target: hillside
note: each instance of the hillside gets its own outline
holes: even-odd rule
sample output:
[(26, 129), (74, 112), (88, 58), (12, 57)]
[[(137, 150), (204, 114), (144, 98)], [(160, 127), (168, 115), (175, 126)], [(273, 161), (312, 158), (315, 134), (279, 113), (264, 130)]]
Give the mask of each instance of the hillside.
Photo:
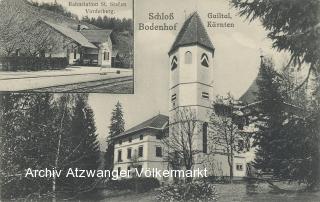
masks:
[[(9, 16), (13, 14), (17, 14), (25, 19), (40, 20), (42, 20), (64, 25), (74, 29), (76, 29), (79, 23), (78, 21), (56, 13), (37, 7), (33, 6), (26, 0), (2, 0), (0, 3), (1, 7), (3, 8), (0, 17), (3, 16)], [(95, 26), (85, 22), (81, 22), (81, 24), (87, 25), (89, 29), (99, 29), (99, 28)]]

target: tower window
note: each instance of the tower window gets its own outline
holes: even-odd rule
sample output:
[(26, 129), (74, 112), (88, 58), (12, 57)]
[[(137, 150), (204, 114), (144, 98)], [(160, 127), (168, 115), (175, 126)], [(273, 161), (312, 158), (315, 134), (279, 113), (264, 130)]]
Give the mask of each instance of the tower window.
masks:
[(209, 59), (207, 55), (208, 54), (203, 53), (201, 57), (201, 65), (206, 66), (204, 67), (209, 67)]
[(171, 101), (175, 101), (176, 99), (176, 94), (173, 94), (171, 98)]
[(178, 65), (176, 64), (178, 64), (178, 60), (176, 56), (174, 56), (171, 62), (171, 70), (172, 70), (176, 69)]
[(206, 122), (204, 123), (203, 124), (203, 130), (202, 128), (203, 132), (202, 130), (203, 134), (203, 153), (207, 153), (207, 139), (208, 127), (208, 123)]
[(172, 103), (173, 107), (175, 107), (176, 95), (177, 94), (173, 94), (171, 98)]
[(185, 64), (192, 64), (192, 53), (189, 51), (188, 50), (185, 54)]
[(202, 92), (202, 98), (209, 99), (209, 93), (205, 92)]

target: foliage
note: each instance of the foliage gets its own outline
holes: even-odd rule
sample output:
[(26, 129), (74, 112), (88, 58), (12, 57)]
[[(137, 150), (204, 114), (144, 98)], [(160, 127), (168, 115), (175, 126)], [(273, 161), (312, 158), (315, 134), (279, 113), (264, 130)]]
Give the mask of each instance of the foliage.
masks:
[(64, 36), (57, 32), (53, 29), (48, 27), (45, 23), (43, 23), (39, 17), (33, 15), (34, 10), (30, 9), (31, 5), (25, 5), (25, 3), (17, 0), (3, 0), (0, 2), (1, 6), (5, 8), (3, 12), (0, 13), (0, 18), (2, 19), (0, 22), (0, 55), (11, 56), (15, 55), (28, 56), (33, 57), (40, 56), (44, 53), (55, 53), (63, 48), (67, 44), (70, 42), (70, 39), (66, 39)]
[[(1, 104), (0, 106), (1, 120), (0, 169), (0, 173), (1, 199), (6, 199), (15, 200), (19, 198), (26, 199), (38, 198), (40, 200), (46, 200), (58, 198), (63, 195), (70, 196), (84, 191), (82, 178), (69, 189), (64, 186), (70, 181), (66, 180), (63, 175), (59, 178), (53, 177), (44, 178), (25, 176), (26, 169), (46, 169), (64, 170), (70, 167), (89, 168), (95, 169), (98, 165), (97, 158), (97, 152), (98, 152), (93, 115), (86, 103), (86, 100), (80, 95), (64, 94), (55, 96), (52, 94), (18, 94), (10, 93), (1, 95)], [(92, 188), (92, 183), (86, 180), (86, 188)], [(85, 139), (80, 145), (76, 138)], [(82, 129), (82, 132), (74, 130), (76, 128)]]
[(279, 166), (272, 161), (277, 155), (277, 147), (280, 146), (277, 141), (279, 140), (279, 131), (285, 118), (283, 105), (278, 104), (284, 102), (280, 91), (281, 83), (277, 79), (277, 74), (270, 59), (265, 59), (267, 60), (262, 60), (257, 81), (258, 88), (257, 97), (257, 101), (263, 100), (263, 103), (259, 107), (259, 109), (263, 115), (260, 120), (262, 123), (257, 125), (259, 129), (258, 133), (254, 137), (254, 142), (253, 146), (258, 146), (256, 154), (255, 167), (265, 170), (275, 168)]
[[(161, 141), (165, 147), (164, 148), (168, 151), (164, 151), (164, 153), (169, 154), (165, 157), (171, 167), (176, 169), (181, 168), (188, 170), (192, 170), (195, 163), (195, 159), (197, 155), (203, 152), (196, 143), (197, 136), (201, 133), (202, 129), (201, 124), (197, 117), (196, 111), (190, 107), (184, 107), (182, 108), (176, 109), (170, 120), (169, 130), (169, 134), (164, 139), (163, 137)], [(192, 180), (192, 178), (187, 178), (187, 180)]]
[(297, 90), (306, 84), (312, 87), (311, 97), (314, 97), (319, 94), (320, 50), (320, 17), (319, 13), (320, 7), (320, 0), (307, 0), (303, 1), (295, 0), (269, 1), (251, 0), (253, 1), (241, 0), (231, 0), (231, 5), (238, 9), (240, 15), (251, 21), (258, 19), (262, 22), (263, 27), (268, 31), (268, 36), (273, 42), (273, 47), (280, 51), (287, 51), (291, 54), (291, 58), (288, 63), (287, 67), (293, 64), (297, 70), (300, 70), (302, 64), (306, 62), (310, 68), (306, 77), (296, 88)]
[(135, 191), (140, 193), (149, 191), (160, 186), (160, 183), (158, 179), (154, 178), (139, 177), (137, 178), (133, 178), (118, 180), (112, 180), (108, 181), (106, 185), (109, 188), (107, 189), (118, 190), (130, 190)]
[(228, 162), (229, 168), (230, 178), (232, 181), (233, 175), (234, 156), (242, 149), (239, 143), (243, 142), (243, 138), (240, 132), (241, 127), (245, 121), (237, 112), (240, 112), (236, 108), (236, 102), (232, 96), (229, 93), (226, 98), (222, 97), (217, 97), (216, 101), (214, 102), (213, 106), (215, 110), (210, 117), (210, 132), (211, 134), (209, 140), (211, 148), (210, 149), (213, 153), (218, 151), (226, 154)]
[(19, 56), (21, 57), (0, 57), (0, 63), (2, 63), (2, 66), (3, 70), (12, 71), (20, 71), (22, 70), (27, 71), (31, 70), (32, 71), (46, 70), (53, 69), (62, 69), (67, 67), (68, 63), (67, 58), (55, 58), (35, 57), (23, 57)]
[(32, 6), (39, 7), (39, 8), (54, 12), (71, 18), (78, 19), (78, 17), (74, 14), (73, 14), (65, 9), (62, 5), (57, 3), (56, 1), (53, 3), (48, 3), (44, 2), (40, 3), (36, 1), (31, 1), (30, 3)]
[(96, 18), (89, 18), (88, 16), (84, 16), (82, 19), (82, 21), (83, 21), (96, 26), (103, 29), (112, 29), (112, 30), (117, 33), (126, 31), (133, 35), (133, 23), (132, 19), (127, 19), (125, 18), (121, 19), (113, 17), (103, 16), (104, 17), (99, 16)]
[[(71, 122), (71, 126), (69, 134), (70, 142), (70, 148), (68, 158), (64, 161), (68, 164), (63, 166), (67, 168), (76, 168), (86, 170), (97, 170), (100, 164), (99, 160), (100, 156), (99, 144), (97, 138), (96, 128), (92, 109), (88, 106), (87, 101), (87, 95), (79, 94), (76, 99), (72, 117)], [(70, 178), (70, 180), (64, 179), (62, 183), (68, 182), (66, 187), (64, 191), (68, 190), (72, 192), (77, 193), (85, 191), (93, 186), (96, 180), (95, 178)]]
[(240, 16), (243, 16), (251, 21), (258, 19), (262, 22), (262, 24), (268, 32), (268, 37), (274, 41), (273, 46), (279, 50), (285, 50), (289, 51), (294, 59), (297, 60), (301, 58), (300, 62), (304, 61), (308, 63), (319, 64), (320, 54), (320, 40), (319, 36), (320, 22), (319, 12), (320, 4), (319, 0), (311, 0), (301, 1), (297, 0), (269, 1), (251, 0), (253, 1), (237, 0), (232, 0), (231, 2), (233, 6), (239, 10)]
[(215, 187), (213, 184), (208, 183), (200, 181), (189, 183), (183, 184), (172, 184), (161, 187), (156, 197), (158, 201), (213, 201), (217, 201), (217, 195)]
[(259, 91), (257, 93), (257, 101), (261, 103), (257, 107), (256, 112), (252, 115), (256, 117), (254, 121), (259, 130), (254, 136), (254, 146), (258, 146), (254, 166), (259, 169), (272, 171), (274, 176), (278, 178), (287, 179), (305, 183), (312, 189), (319, 184), (319, 160), (320, 152), (318, 146), (320, 142), (319, 135), (319, 125), (317, 125), (319, 120), (319, 106), (314, 105), (313, 111), (309, 111), (306, 105), (306, 98), (304, 93), (295, 91), (291, 86), (290, 77), (284, 77), (284, 72), (280, 74), (274, 70), (272, 61), (269, 59), (263, 59), (261, 65), (257, 82)]
[(108, 145), (107, 148), (105, 155), (105, 168), (108, 169), (112, 170), (113, 166), (114, 154), (114, 141), (109, 139), (124, 132), (125, 122), (123, 116), (123, 110), (122, 106), (120, 102), (117, 102), (116, 106), (115, 104), (115, 109), (113, 109), (111, 119), (111, 123), (109, 127)]

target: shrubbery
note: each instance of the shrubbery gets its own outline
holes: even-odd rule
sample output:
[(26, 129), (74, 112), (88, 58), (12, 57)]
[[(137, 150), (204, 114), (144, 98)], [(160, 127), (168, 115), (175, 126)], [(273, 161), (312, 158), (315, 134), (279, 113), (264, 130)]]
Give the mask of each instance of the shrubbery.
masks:
[(114, 180), (108, 181), (106, 187), (113, 190), (130, 190), (141, 193), (142, 192), (146, 192), (151, 190), (152, 189), (160, 187), (160, 182), (155, 178), (129, 178), (131, 179)]
[(48, 70), (55, 69), (62, 69), (67, 67), (68, 63), (68, 62), (67, 58), (60, 58), (40, 57), (1, 57), (0, 59), (0, 63), (2, 63), (2, 69), (6, 71), (20, 71), (18, 70), (31, 71)]
[(174, 184), (168, 185), (160, 188), (158, 193), (156, 197), (158, 201), (216, 201), (217, 197), (216, 190), (214, 185), (209, 183), (198, 181), (198, 182)]

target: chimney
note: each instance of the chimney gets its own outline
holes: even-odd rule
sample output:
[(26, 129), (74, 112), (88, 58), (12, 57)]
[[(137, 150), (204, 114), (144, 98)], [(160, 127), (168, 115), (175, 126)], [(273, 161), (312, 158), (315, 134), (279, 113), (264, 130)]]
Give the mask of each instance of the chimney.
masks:
[(80, 32), (81, 30), (81, 25), (79, 23), (78, 26), (77, 31)]

